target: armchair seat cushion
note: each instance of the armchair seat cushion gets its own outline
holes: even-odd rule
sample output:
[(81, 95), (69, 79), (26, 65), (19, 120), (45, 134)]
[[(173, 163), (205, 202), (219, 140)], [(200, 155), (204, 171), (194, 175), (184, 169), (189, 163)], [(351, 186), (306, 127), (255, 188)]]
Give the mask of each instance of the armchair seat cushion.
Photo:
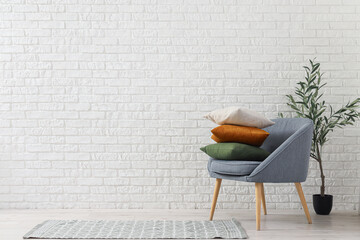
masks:
[(209, 172), (212, 172), (220, 174), (239, 176), (246, 176), (251, 174), (252, 172), (261, 162), (257, 161), (232, 160), (219, 160), (211, 158), (210, 157), (208, 164), (208, 168)]

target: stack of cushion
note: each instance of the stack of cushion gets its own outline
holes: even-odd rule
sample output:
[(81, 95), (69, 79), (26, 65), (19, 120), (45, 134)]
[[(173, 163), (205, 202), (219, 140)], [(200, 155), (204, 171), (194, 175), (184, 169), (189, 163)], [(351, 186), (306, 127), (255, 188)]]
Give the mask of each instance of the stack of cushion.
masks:
[(273, 125), (274, 123), (258, 113), (247, 109), (236, 107), (228, 107), (230, 108), (221, 109), (211, 112), (204, 117), (220, 125), (210, 131), (214, 134), (211, 137), (217, 144), (211, 144), (201, 148), (201, 150), (214, 159), (223, 160), (236, 160), (257, 161), (261, 161), (268, 157), (270, 153), (260, 147), (265, 140), (269, 135), (269, 133), (261, 129)]

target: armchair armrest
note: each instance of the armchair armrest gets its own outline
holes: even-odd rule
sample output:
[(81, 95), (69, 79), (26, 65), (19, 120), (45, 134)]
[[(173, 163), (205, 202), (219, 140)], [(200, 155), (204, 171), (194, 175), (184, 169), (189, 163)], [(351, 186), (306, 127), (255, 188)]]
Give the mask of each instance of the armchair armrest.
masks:
[(307, 176), (313, 130), (313, 123), (309, 119), (309, 121), (288, 138), (274, 151), (247, 177), (247, 182), (272, 182), (276, 183), (283, 182), (304, 182)]

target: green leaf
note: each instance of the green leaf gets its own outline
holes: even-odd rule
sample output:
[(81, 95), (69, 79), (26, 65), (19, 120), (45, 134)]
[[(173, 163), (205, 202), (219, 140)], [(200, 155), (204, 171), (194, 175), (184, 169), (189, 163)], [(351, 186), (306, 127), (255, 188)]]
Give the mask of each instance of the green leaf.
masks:
[(313, 73), (317, 71), (320, 66), (320, 63), (318, 63), (314, 65), (313, 66), (311, 73)]

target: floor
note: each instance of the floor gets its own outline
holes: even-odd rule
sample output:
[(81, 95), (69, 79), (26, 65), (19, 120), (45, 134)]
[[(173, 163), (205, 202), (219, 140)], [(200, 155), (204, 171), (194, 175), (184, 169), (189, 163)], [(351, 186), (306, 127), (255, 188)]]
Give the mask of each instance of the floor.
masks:
[[(215, 213), (214, 219), (224, 219), (235, 218), (239, 220), (249, 236), (250, 239), (304, 239), (308, 240), (315, 239), (337, 239), (341, 240), (346, 239), (360, 240), (360, 216), (356, 211), (352, 212), (334, 212), (328, 216), (319, 216), (311, 213), (313, 224), (311, 225), (307, 224), (306, 218), (302, 211), (276, 210), (268, 210), (268, 215), (262, 216), (261, 223), (261, 231), (255, 231), (255, 211), (245, 210), (224, 210), (218, 209)], [(0, 210), (0, 240), (20, 240), (24, 234), (37, 224), (49, 219), (130, 219), (147, 220), (145, 219), (202, 220), (208, 218), (209, 210)]]

